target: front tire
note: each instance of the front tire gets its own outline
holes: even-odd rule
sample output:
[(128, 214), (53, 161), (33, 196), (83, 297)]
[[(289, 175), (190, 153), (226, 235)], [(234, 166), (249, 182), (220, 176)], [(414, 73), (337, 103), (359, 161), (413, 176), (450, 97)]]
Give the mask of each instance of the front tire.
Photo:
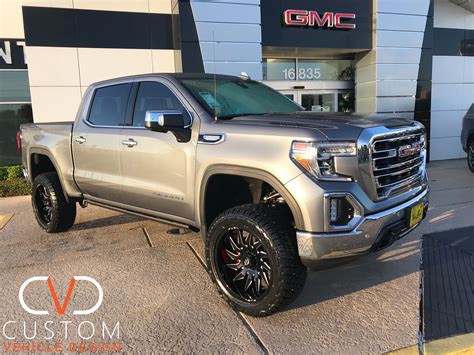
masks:
[(71, 228), (74, 223), (76, 216), (76, 202), (67, 202), (58, 177), (56, 173), (44, 173), (37, 176), (34, 180), (32, 188), (32, 204), (36, 219), (38, 223), (46, 232), (51, 233), (63, 232)]
[(470, 171), (474, 173), (474, 140), (472, 140), (469, 145), (468, 148), (467, 161)]
[(206, 260), (211, 279), (215, 282), (220, 292), (231, 306), (236, 310), (257, 317), (270, 315), (293, 301), (300, 293), (304, 285), (306, 277), (306, 268), (302, 265), (297, 250), (294, 230), (286, 212), (278, 207), (272, 207), (254, 204), (247, 204), (227, 210), (217, 217), (210, 226), (206, 240)]

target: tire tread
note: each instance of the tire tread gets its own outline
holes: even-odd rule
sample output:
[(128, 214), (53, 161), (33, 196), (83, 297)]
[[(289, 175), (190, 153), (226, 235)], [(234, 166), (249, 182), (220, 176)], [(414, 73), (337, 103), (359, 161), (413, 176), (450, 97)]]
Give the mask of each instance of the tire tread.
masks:
[[(65, 197), (58, 175), (54, 172), (49, 172), (38, 175), (33, 182), (33, 189), (32, 202), (38, 224), (47, 232), (50, 233), (64, 232), (72, 227), (75, 221), (76, 215), (76, 206), (75, 202), (68, 202)], [(51, 199), (53, 207), (53, 215), (50, 223), (46, 224), (41, 220), (36, 211), (37, 211), (34, 200), (35, 187), (41, 185), (48, 189), (51, 195)]]
[[(215, 229), (225, 220), (235, 218), (242, 218), (260, 228), (264, 230), (269, 237), (277, 258), (277, 261), (280, 266), (280, 280), (277, 286), (278, 291), (271, 303), (266, 304), (264, 307), (243, 307), (229, 300), (218, 286), (219, 292), (236, 311), (243, 312), (252, 316), (258, 317), (267, 316), (281, 309), (291, 303), (299, 294), (304, 286), (306, 278), (306, 269), (301, 262), (297, 250), (296, 241), (294, 229), (290, 221), (287, 213), (283, 208), (275, 207), (271, 207), (259, 204), (245, 204), (225, 211), (218, 216), (212, 223), (207, 234), (212, 235)], [(215, 283), (215, 277), (212, 273), (210, 266), (209, 239), (211, 238), (206, 238), (206, 261), (211, 278)]]

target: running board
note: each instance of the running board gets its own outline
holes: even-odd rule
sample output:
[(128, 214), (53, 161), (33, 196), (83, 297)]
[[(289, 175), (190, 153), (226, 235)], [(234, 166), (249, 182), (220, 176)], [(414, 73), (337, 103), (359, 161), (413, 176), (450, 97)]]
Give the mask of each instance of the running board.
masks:
[(86, 200), (82, 200), (88, 204), (93, 205), (107, 209), (128, 214), (137, 216), (156, 221), (157, 222), (176, 227), (181, 228), (188, 229), (195, 232), (199, 232), (198, 228), (177, 222), (144, 214), (137, 212), (128, 210), (94, 201), (84, 199)]

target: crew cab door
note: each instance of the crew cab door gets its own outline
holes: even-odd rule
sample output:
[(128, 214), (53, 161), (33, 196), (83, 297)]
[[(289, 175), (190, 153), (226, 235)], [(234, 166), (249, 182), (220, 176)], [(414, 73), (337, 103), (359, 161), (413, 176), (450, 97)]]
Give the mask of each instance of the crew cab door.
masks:
[(72, 140), (72, 150), (74, 162), (74, 175), (77, 185), (84, 194), (96, 199), (119, 202), (121, 194), (121, 175), (119, 155), (119, 146), (121, 129), (124, 125), (129, 98), (132, 86), (131, 81), (114, 85), (99, 87), (92, 93), (87, 110), (76, 120)]
[(146, 111), (180, 111), (190, 123), (194, 120), (192, 114), (185, 106), (183, 97), (170, 83), (157, 79), (153, 81), (139, 81), (133, 111), (130, 116), (130, 126), (123, 129), (120, 139), (120, 162), (122, 178), (123, 202), (131, 207), (146, 210), (141, 212), (153, 214), (166, 218), (174, 219), (175, 216), (191, 220), (194, 218), (194, 194), (195, 162), (196, 147), (199, 127), (199, 122), (193, 122), (192, 135), (190, 142), (178, 142), (172, 132), (163, 133), (151, 131), (143, 127)]

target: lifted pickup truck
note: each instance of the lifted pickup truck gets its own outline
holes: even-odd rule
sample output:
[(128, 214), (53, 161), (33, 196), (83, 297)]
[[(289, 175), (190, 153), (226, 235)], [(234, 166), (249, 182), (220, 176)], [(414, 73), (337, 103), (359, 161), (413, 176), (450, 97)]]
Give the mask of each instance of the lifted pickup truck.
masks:
[(473, 103), (463, 118), (462, 130), (461, 135), (461, 142), (463, 149), (467, 154), (467, 161), (470, 171), (474, 173), (474, 103)]
[(149, 218), (196, 231), (201, 231), (205, 245), (207, 267), (211, 278), (233, 308), (254, 316), (266, 316), (290, 303), (304, 287), (306, 268), (339, 262), (385, 248), (415, 228), (425, 216), (428, 205), (428, 190), (425, 167), (426, 159), (425, 128), (412, 120), (392, 117), (304, 112), (299, 105), (261, 83), (242, 77), (196, 74), (154, 74), (122, 78), (93, 84), (85, 93), (74, 123), (22, 124), (19, 137), (25, 174), (33, 185), (32, 202), (37, 221), (46, 232), (65, 231), (73, 226), (77, 203), (84, 207), (88, 203)]

